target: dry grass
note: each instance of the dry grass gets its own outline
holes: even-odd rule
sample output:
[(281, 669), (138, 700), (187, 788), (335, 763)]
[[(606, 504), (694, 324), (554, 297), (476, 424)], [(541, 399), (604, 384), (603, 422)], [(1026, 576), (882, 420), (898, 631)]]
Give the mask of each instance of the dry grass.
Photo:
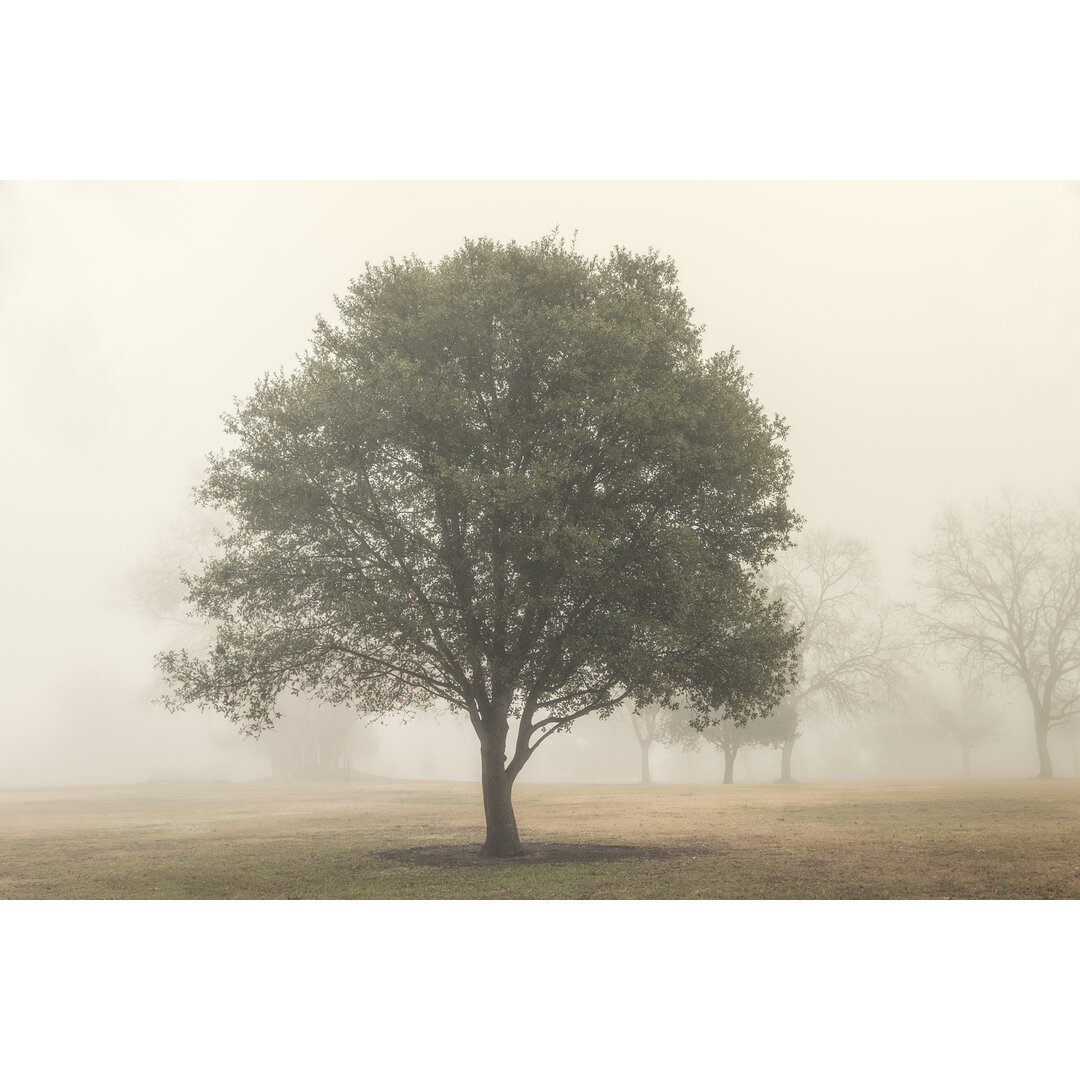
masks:
[(181, 788), (90, 788), (0, 792), (0, 898), (1080, 898), (1080, 784), (1068, 781), (949, 785), (573, 786), (519, 784), (515, 798), (523, 838), (530, 850), (525, 859), (487, 860), (478, 855), (482, 816), (478, 786), (470, 784), (374, 783), (335, 788), (282, 788), (244, 784)]

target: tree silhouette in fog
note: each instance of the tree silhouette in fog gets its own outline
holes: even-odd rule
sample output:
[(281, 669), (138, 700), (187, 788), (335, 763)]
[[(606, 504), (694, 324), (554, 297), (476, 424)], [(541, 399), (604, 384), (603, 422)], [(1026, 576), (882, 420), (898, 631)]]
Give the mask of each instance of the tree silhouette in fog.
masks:
[(684, 750), (697, 751), (704, 745), (709, 745), (720, 751), (724, 762), (723, 784), (734, 783), (734, 768), (739, 751), (744, 747), (761, 746), (780, 746), (788, 739), (797, 722), (797, 714), (793, 705), (787, 699), (768, 712), (744, 718), (727, 709), (720, 709), (699, 713), (689, 707), (672, 714), (659, 733), (658, 740), (666, 745), (679, 747)]
[(796, 547), (784, 552), (768, 570), (774, 593), (781, 598), (802, 633), (798, 682), (786, 699), (786, 729), (781, 740), (781, 781), (790, 782), (792, 751), (802, 732), (802, 721), (807, 713), (828, 709), (849, 717), (870, 706), (878, 696), (890, 692), (903, 658), (903, 643), (892, 613), (883, 607), (878, 596), (875, 570), (868, 543), (823, 530), (807, 532)]
[(1080, 712), (1080, 523), (1076, 511), (1047, 500), (1025, 500), (1006, 494), (975, 508), (967, 516), (955, 507), (946, 511), (935, 526), (930, 546), (919, 555), (928, 605), (920, 611), (920, 620), (931, 642), (954, 650), (1024, 690), (1031, 707), (1040, 778), (1054, 776), (1047, 737), (1053, 728), (1066, 725)]

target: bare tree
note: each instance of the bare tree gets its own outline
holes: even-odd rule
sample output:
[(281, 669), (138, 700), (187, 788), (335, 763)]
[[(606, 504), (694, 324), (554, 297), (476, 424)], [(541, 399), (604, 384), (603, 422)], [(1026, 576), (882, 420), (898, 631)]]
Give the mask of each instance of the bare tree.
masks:
[(771, 568), (772, 589), (786, 604), (790, 617), (802, 627), (801, 674), (796, 688), (786, 699), (791, 719), (781, 745), (781, 781), (790, 782), (792, 752), (805, 714), (827, 708), (847, 716), (871, 705), (877, 696), (891, 687), (900, 663), (901, 639), (892, 618), (880, 603), (869, 545), (857, 539), (835, 535), (828, 531), (808, 532), (799, 545), (782, 553)]
[(995, 674), (1021, 683), (1031, 705), (1040, 777), (1053, 777), (1048, 741), (1049, 730), (1068, 723), (1080, 709), (1080, 524), (1075, 513), (1046, 500), (1025, 502), (1006, 494), (977, 508), (968, 521), (957, 508), (946, 510), (935, 527), (931, 546), (918, 556), (931, 604), (919, 616), (932, 642), (953, 647)]

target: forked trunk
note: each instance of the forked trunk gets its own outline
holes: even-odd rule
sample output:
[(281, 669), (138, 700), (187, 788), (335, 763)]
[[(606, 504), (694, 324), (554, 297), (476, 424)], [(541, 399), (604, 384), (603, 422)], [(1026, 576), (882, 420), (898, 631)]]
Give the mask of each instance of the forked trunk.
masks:
[(1048, 733), (1049, 727), (1048, 720), (1042, 716), (1036, 715), (1035, 722), (1035, 730), (1039, 762), (1039, 778), (1053, 778), (1053, 770), (1048, 745)]
[(733, 773), (735, 761), (737, 753), (737, 746), (729, 749), (724, 749), (724, 771), (723, 784), (733, 784)]
[(483, 854), (497, 857), (518, 856), (524, 853), (519, 837), (511, 798), (513, 781), (507, 776), (505, 765), (505, 753), (502, 748), (482, 745), (482, 784), (486, 826), (486, 838), (481, 850)]
[(780, 781), (786, 783), (790, 783), (792, 778), (791, 769), (791, 761), (793, 749), (797, 736), (788, 739), (782, 744), (781, 763), (781, 772)]

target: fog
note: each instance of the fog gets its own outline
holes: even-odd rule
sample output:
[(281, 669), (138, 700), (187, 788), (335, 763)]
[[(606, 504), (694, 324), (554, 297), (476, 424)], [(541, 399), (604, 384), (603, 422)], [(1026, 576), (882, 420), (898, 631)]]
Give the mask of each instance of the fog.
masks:
[[(309, 778), (273, 765), (286, 731), (245, 741), (219, 716), (164, 711), (152, 657), (186, 630), (146, 609), (139, 592), (139, 571), (161, 564), (170, 536), (192, 519), (190, 492), (207, 453), (225, 444), (220, 417), (265, 371), (288, 367), (305, 347), (317, 313), (333, 315), (333, 299), (367, 263), (409, 253), (435, 260), (472, 236), (528, 242), (557, 227), (585, 253), (652, 247), (673, 258), (710, 352), (736, 345), (764, 408), (787, 417), (795, 477), (790, 500), (811, 527), (867, 540), (886, 596), (899, 603), (913, 599), (912, 551), (925, 544), (942, 506), (988, 498), (1005, 489), (1070, 497), (1078, 477), (1075, 432), (1080, 403), (1080, 190), (1062, 183), (339, 183), (11, 184), (0, 186), (0, 415), (6, 504), (0, 786)], [(883, 717), (821, 715), (810, 721), (796, 751), (796, 778), (808, 780), (929, 780), (959, 776), (959, 751), (916, 726), (899, 733)], [(366, 729), (356, 722), (340, 737), (347, 774), (445, 780), (478, 780), (476, 741), (466, 722), (443, 712)], [(639, 750), (625, 716), (587, 718), (540, 750), (521, 782), (634, 782), (640, 773)], [(994, 706), (1003, 718), (997, 739), (971, 752), (975, 776), (1026, 776), (1036, 767), (1027, 705), (1014, 691), (999, 688)], [(709, 746), (693, 754), (660, 744), (651, 751), (654, 781), (719, 783), (723, 761)], [(774, 781), (780, 750), (750, 746), (734, 766), (737, 783)], [(290, 729), (301, 743), (329, 719), (297, 701)], [(1059, 774), (1076, 774), (1075, 743), (1061, 730), (1050, 739)]]

